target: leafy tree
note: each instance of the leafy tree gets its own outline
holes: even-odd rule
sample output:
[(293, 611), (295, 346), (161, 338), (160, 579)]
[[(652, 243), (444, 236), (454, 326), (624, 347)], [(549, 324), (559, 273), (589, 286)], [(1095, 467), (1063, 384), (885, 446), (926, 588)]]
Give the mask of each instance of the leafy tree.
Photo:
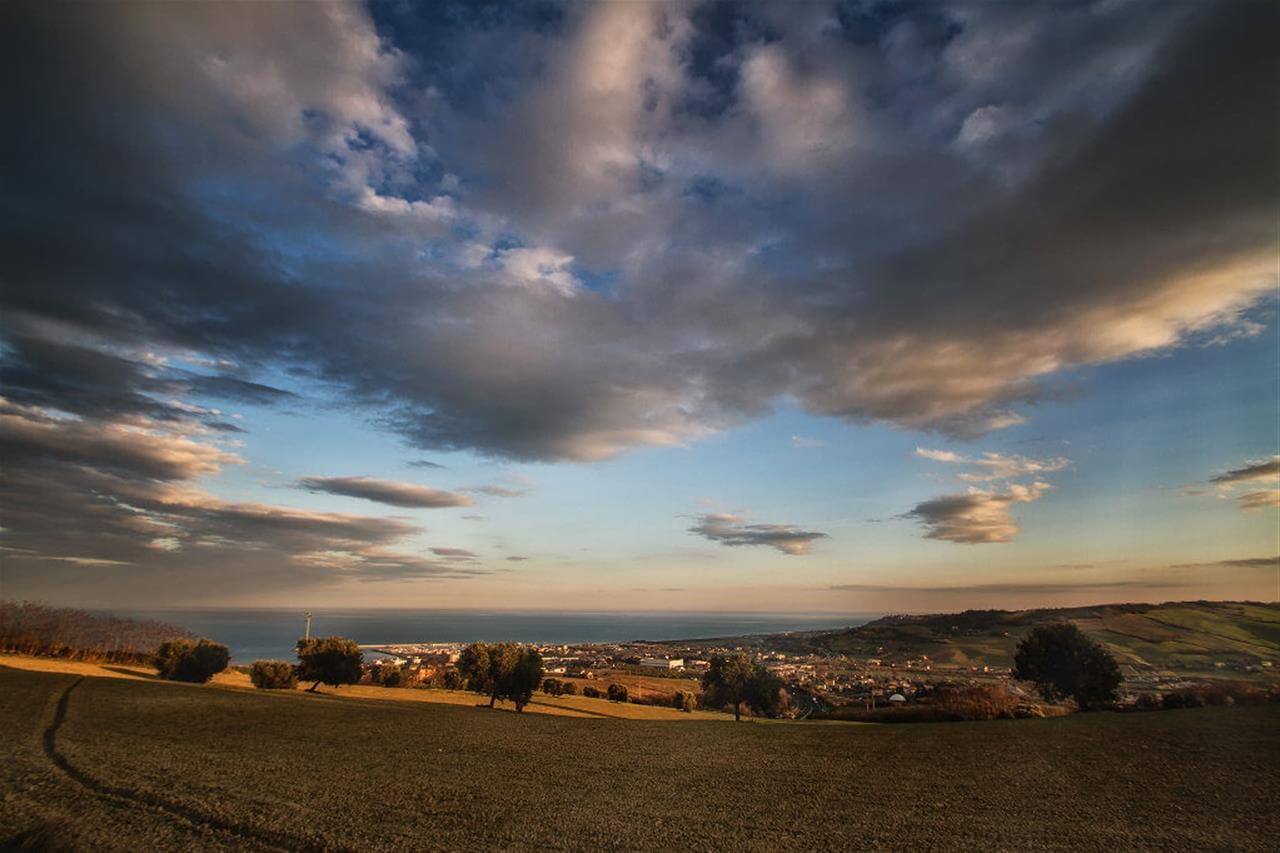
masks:
[(205, 684), (213, 675), (226, 669), (230, 659), (229, 651), (226, 646), (204, 639), (195, 640), (180, 639), (163, 642), (160, 646), (153, 663), (162, 679)]
[(489, 706), (494, 708), (495, 702), (505, 698), (510, 684), (512, 674), (518, 663), (520, 655), (520, 647), (515, 644), (506, 642), (490, 645), (489, 650), (489, 668), (488, 691), (490, 698)]
[(746, 653), (737, 653), (732, 655), (712, 657), (709, 670), (704, 675), (702, 681), (708, 703), (718, 706), (733, 704), (736, 721), (740, 719), (743, 703), (759, 714), (773, 714), (778, 707), (782, 682), (764, 667), (754, 663)]
[(611, 701), (624, 703), (628, 701), (629, 697), (628, 689), (624, 685), (614, 684), (610, 684), (607, 689), (607, 698)]
[(466, 646), (460, 655), (457, 665), (457, 669), (467, 688), (477, 693), (484, 694), (489, 693), (490, 671), (490, 653), (488, 643), (477, 642)]
[(542, 659), (536, 649), (511, 643), (473, 643), (464, 649), (458, 663), (458, 670), (466, 678), (468, 689), (490, 696), (489, 706), (493, 707), (497, 701), (509, 699), (515, 703), (519, 712), (528, 704), (542, 679)]
[(286, 661), (276, 660), (258, 660), (253, 663), (250, 672), (250, 678), (255, 687), (263, 689), (294, 689), (298, 683), (296, 667)]
[(1082, 710), (1115, 701), (1116, 690), (1122, 679), (1119, 667), (1114, 658), (1104, 647), (1091, 639), (1073, 623), (1062, 623), (1036, 626), (1016, 649), (1014, 675), (1016, 679), (1034, 682), (1047, 699), (1052, 701), (1065, 697), (1074, 698)]
[(691, 712), (696, 709), (697, 697), (693, 692), (677, 691), (674, 695), (672, 701), (672, 706), (678, 710), (686, 712)]
[(524, 647), (519, 649), (514, 665), (504, 680), (503, 695), (515, 703), (517, 712), (522, 712), (524, 707), (531, 699), (533, 693), (542, 677), (543, 671), (543, 664), (540, 653), (533, 647)]
[(308, 640), (298, 640), (297, 651), (300, 662), (298, 673), (300, 679), (315, 682), (308, 690), (312, 692), (316, 691), (321, 683), (335, 687), (345, 684), (355, 684), (361, 680), (363, 657), (358, 645), (350, 639), (335, 636)]
[(452, 690), (458, 690), (465, 689), (466, 685), (466, 678), (461, 672), (456, 669), (449, 669), (444, 673), (443, 680), (443, 685), (445, 689)]

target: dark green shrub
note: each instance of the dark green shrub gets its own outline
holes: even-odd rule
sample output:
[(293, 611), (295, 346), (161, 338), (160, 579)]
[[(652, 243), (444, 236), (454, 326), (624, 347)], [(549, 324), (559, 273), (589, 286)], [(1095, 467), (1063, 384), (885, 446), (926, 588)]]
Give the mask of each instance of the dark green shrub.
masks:
[(628, 690), (625, 686), (617, 684), (610, 684), (607, 689), (607, 697), (610, 701), (619, 702), (627, 702), (629, 698)]
[(276, 660), (258, 660), (253, 663), (249, 673), (251, 681), (255, 687), (262, 689), (294, 689), (298, 684), (296, 668), (286, 661)]
[(1149, 693), (1145, 693), (1138, 696), (1135, 702), (1135, 709), (1142, 711), (1152, 711), (1161, 708), (1161, 699), (1157, 694)]
[(335, 636), (298, 641), (297, 650), (300, 661), (298, 676), (300, 680), (316, 682), (308, 690), (314, 692), (321, 683), (335, 687), (345, 684), (356, 684), (361, 680), (363, 655), (355, 641)]
[(230, 659), (228, 647), (205, 639), (195, 640), (182, 639), (163, 642), (157, 653), (154, 664), (162, 679), (205, 684), (213, 675), (226, 669)]
[(1054, 701), (1065, 698), (1073, 698), (1082, 710), (1109, 705), (1115, 701), (1116, 690), (1122, 680), (1119, 667), (1114, 658), (1104, 647), (1091, 639), (1072, 622), (1036, 626), (1019, 645), (1015, 654), (1014, 678), (1035, 683), (1047, 700)]
[(452, 690), (461, 690), (466, 688), (466, 679), (457, 669), (449, 669), (444, 673), (443, 680), (443, 685), (445, 689)]
[(564, 695), (575, 696), (579, 694), (579, 689), (576, 683), (569, 681), (564, 681), (561, 688)]
[(601, 698), (602, 694), (598, 689), (592, 686), (587, 686), (582, 689), (582, 696), (589, 698)]
[(564, 694), (564, 682), (555, 678), (548, 678), (543, 681), (542, 690), (545, 694), (552, 696), (559, 696)]

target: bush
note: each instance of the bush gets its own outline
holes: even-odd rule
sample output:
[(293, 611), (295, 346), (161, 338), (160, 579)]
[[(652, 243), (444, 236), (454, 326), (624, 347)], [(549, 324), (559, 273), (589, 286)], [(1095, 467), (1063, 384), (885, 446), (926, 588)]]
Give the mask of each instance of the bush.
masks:
[(1054, 701), (1068, 697), (1075, 699), (1081, 710), (1109, 705), (1115, 701), (1115, 692), (1122, 679), (1118, 664), (1106, 649), (1091, 639), (1072, 623), (1065, 622), (1038, 626), (1019, 644), (1015, 656), (1015, 678), (1035, 683), (1047, 700)]
[(195, 640), (183, 640), (165, 641), (158, 650), (154, 663), (161, 679), (205, 684), (213, 675), (226, 669), (230, 659), (228, 647), (205, 639)]
[(587, 686), (582, 689), (582, 696), (589, 698), (601, 698), (602, 694), (598, 689), (592, 686)]
[(564, 695), (575, 696), (579, 694), (579, 690), (577, 684), (571, 681), (564, 681), (561, 688)]
[(617, 684), (610, 684), (607, 689), (607, 697), (610, 701), (619, 702), (627, 702), (629, 698), (628, 690), (625, 686)]
[(1138, 696), (1134, 704), (1135, 709), (1141, 711), (1151, 711), (1159, 709), (1162, 703), (1160, 698), (1157, 694), (1149, 693), (1145, 693)]
[(1019, 706), (1022, 704), (1017, 696), (1004, 685), (985, 685), (979, 686), (945, 687), (939, 689), (934, 704), (940, 711), (957, 720), (989, 720), (1001, 718), (1011, 719), (1018, 715)]
[(350, 639), (335, 636), (298, 641), (297, 650), (299, 659), (298, 676), (300, 680), (316, 682), (308, 690), (313, 693), (322, 683), (335, 687), (345, 684), (357, 684), (361, 679), (363, 657), (358, 645)]
[(681, 691), (677, 691), (672, 698), (672, 706), (677, 709), (686, 712), (691, 712), (696, 709), (697, 699), (695, 693)]
[(253, 663), (249, 673), (250, 679), (254, 686), (261, 689), (294, 689), (298, 682), (296, 669), (293, 665), (285, 661), (277, 660), (258, 660)]
[(466, 679), (457, 669), (449, 669), (444, 673), (443, 680), (443, 685), (445, 689), (452, 690), (461, 690), (466, 688)]
[(564, 694), (564, 683), (560, 679), (552, 678), (548, 678), (543, 681), (542, 690), (545, 694), (552, 696), (559, 696)]

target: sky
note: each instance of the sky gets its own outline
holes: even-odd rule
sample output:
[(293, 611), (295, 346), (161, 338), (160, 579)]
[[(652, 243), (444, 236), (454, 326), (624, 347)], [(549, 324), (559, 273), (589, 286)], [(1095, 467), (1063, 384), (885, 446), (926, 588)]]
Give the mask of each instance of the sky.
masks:
[(373, 4), (7, 3), (0, 10), (6, 128), (0, 135), (0, 596), (92, 607), (245, 606), (874, 613), (1139, 601), (1280, 598), (1280, 56), (1274, 49), (1280, 4), (1105, 1), (1062, 3), (377, 3)]

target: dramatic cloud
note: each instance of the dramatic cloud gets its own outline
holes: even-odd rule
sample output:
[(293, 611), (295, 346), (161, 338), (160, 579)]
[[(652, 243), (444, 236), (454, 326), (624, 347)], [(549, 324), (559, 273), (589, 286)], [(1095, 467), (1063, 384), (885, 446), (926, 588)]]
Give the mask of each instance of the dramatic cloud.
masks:
[(768, 546), (792, 556), (802, 556), (808, 554), (812, 544), (816, 539), (826, 538), (827, 534), (804, 530), (795, 525), (779, 524), (758, 524), (748, 523), (739, 516), (722, 513), (700, 515), (697, 525), (689, 528), (690, 532), (726, 546)]
[(408, 508), (446, 508), (472, 505), (472, 500), (466, 495), (409, 483), (383, 480), (369, 477), (306, 477), (299, 480), (299, 485), (307, 490), (363, 499), (393, 506)]
[[(181, 564), (291, 583), (303, 569), (325, 578), (430, 576), (449, 567), (403, 552), (414, 531), (218, 502), (204, 481), (250, 454), (227, 439), (251, 433), (248, 415), (221, 407), (335, 407), (364, 415), (418, 450), (536, 461), (607, 459), (637, 448), (686, 445), (791, 404), (831, 418), (972, 436), (1021, 424), (1074, 368), (1257, 335), (1275, 291), (1274, 226), (1280, 123), (1269, 121), (1280, 62), (1272, 42), (1280, 17), (1276, 3), (1138, 3), (923, 5), (859, 11), (842, 5), (742, 3), (726, 15), (710, 4), (603, 3), (562, 7), (387, 4), (178, 4), (4, 4), (0, 40), (7, 116), (0, 203), (0, 368), (6, 535), (36, 556), (132, 562), (162, 578)], [(1059, 459), (955, 455), (963, 477), (991, 487), (922, 504), (913, 511), (933, 537), (1004, 542), (1015, 530), (1007, 510), (1044, 487), (994, 483), (1058, 470)], [(406, 507), (465, 506), (469, 496), (365, 478), (311, 478), (307, 487)], [(706, 517), (700, 536), (801, 554), (820, 533)], [(1270, 490), (1235, 495), (1243, 508), (1272, 505)], [(88, 567), (17, 556), (29, 571)]]
[[(376, 411), (381, 422), (417, 446), (525, 459), (603, 459), (636, 447), (685, 444), (794, 400), (812, 413), (970, 435), (1022, 422), (1017, 409), (1070, 367), (1112, 361), (1258, 327), (1249, 310), (1274, 291), (1275, 122), (1268, 122), (1275, 4), (1177, 5), (1138, 2), (1080, 7), (900, 7), (869, 17), (815, 6), (796, 12), (750, 3), (723, 17), (696, 5), (602, 4), (559, 10), (552, 27), (528, 9), (435, 15), (417, 6), (309, 7), (140, 4), (75, 10), (37, 2), (6, 7), (5, 46), (7, 113), (25, 117), (9, 134), (3, 243), (15, 286), (3, 294), (4, 332), (56, 346), (81, 338), (121, 351), (170, 350), (238, 366), (236, 375), (189, 379), (192, 394), (270, 403), (286, 394), (258, 377), (283, 370)], [(147, 406), (144, 376), (103, 376), (92, 398), (103, 404)], [(28, 391), (72, 400), (61, 369), (41, 372), (55, 387)]]
[(929, 538), (968, 544), (1008, 542), (1019, 532), (1019, 528), (1011, 516), (1010, 509), (1016, 504), (1034, 502), (1051, 488), (1049, 484), (1037, 481), (1029, 485), (1012, 484), (1003, 492), (983, 491), (972, 487), (966, 494), (949, 495), (922, 502), (904, 515), (917, 520), (926, 528), (925, 536)]

